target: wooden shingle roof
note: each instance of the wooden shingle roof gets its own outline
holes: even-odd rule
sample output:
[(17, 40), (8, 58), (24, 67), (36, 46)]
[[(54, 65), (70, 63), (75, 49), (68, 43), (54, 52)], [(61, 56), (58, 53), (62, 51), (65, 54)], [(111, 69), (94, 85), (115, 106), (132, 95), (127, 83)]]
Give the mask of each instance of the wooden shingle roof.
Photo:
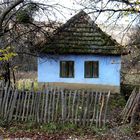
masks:
[(112, 39), (111, 36), (110, 36), (101, 30), (91, 19), (89, 15), (83, 11), (80, 12), (74, 16), (58, 29), (56, 30), (52, 36), (45, 44), (42, 51), (43, 53), (56, 54), (93, 54), (112, 55), (121, 55), (122, 51), (122, 46), (117, 43), (116, 40)]

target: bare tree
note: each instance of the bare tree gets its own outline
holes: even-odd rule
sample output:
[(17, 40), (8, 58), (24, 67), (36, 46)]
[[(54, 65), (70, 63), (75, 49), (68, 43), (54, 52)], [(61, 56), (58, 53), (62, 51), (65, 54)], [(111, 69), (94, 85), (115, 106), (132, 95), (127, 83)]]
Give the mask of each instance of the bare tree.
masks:
[[(48, 39), (50, 35), (50, 31), (47, 30), (54, 30), (56, 27), (56, 22), (52, 22), (50, 16), (54, 15), (55, 17), (55, 11), (59, 12), (60, 8), (61, 5), (57, 4), (47, 4), (36, 2), (29, 0), (2, 0), (0, 3), (0, 49), (5, 49), (10, 46), (10, 51), (15, 52), (18, 56), (28, 55), (36, 57), (38, 56), (38, 46), (45, 40), (43, 39)], [(5, 66), (1, 65), (1, 69), (5, 69), (5, 73), (3, 74), (2, 72), (2, 75), (4, 75), (5, 82), (6, 82), (11, 79), (10, 78), (10, 70), (12, 70), (15, 64), (12, 58), (8, 59), (3, 61), (4, 65)], [(46, 22), (48, 23), (42, 23), (35, 21), (35, 17), (38, 15), (42, 14), (46, 15)], [(0, 57), (2, 58), (4, 54), (1, 54)]]

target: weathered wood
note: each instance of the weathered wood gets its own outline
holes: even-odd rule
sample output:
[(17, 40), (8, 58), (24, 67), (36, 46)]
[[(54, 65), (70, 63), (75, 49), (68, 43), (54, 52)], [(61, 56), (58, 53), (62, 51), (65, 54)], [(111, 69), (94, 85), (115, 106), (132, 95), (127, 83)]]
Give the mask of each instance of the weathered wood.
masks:
[(43, 92), (41, 94), (41, 110), (40, 121), (42, 122), (43, 121), (43, 117), (45, 104), (45, 88), (44, 90), (45, 86), (44, 84), (43, 88)]
[(91, 121), (90, 126), (92, 125), (95, 119), (96, 111), (96, 106), (98, 98), (98, 92), (96, 92), (94, 103), (94, 108), (92, 117)]
[(48, 97), (49, 91), (47, 90), (49, 89), (45, 90), (45, 105), (44, 118), (44, 122), (46, 123), (47, 122), (46, 117), (47, 117), (48, 105)]
[(80, 120), (79, 124), (81, 125), (83, 121), (84, 110), (84, 106), (85, 96), (85, 91), (83, 89), (81, 97), (82, 98), (81, 101), (82, 99), (81, 107)]
[(84, 111), (85, 109), (83, 119), (83, 124), (85, 127), (86, 123), (86, 119), (88, 108), (89, 100), (89, 96), (90, 92), (87, 91), (86, 98), (86, 105)]
[(49, 102), (48, 107), (48, 124), (50, 121), (51, 115), (51, 111), (52, 99), (52, 94), (53, 96), (52, 92), (53, 90), (52, 87), (49, 93), (49, 97), (48, 104)]
[(103, 122), (104, 123), (103, 125), (105, 128), (106, 119), (107, 109), (110, 96), (110, 92), (109, 90), (107, 97), (105, 106), (105, 110)]
[(25, 121), (29, 120), (28, 115), (29, 117), (28, 113), (29, 115), (29, 108), (30, 110), (29, 106), (30, 108), (30, 103), (31, 99), (30, 101), (31, 95), (31, 91), (29, 91), (27, 101), (27, 108), (25, 117)]
[(56, 89), (54, 88), (53, 92), (52, 95), (53, 93), (52, 106), (52, 119), (51, 119), (53, 122), (54, 118), (55, 106), (55, 99)]
[(75, 107), (74, 109), (75, 105), (75, 102), (76, 98), (77, 90), (75, 90), (73, 99), (72, 108), (72, 124), (74, 121), (74, 111)]
[(5, 119), (7, 117), (7, 113), (8, 109), (7, 110), (9, 101), (10, 96), (13, 96), (11, 95), (10, 95), (11, 87), (9, 87), (6, 94), (7, 94), (5, 101), (4, 110), (3, 114), (4, 112), (3, 116), (4, 114)]
[(55, 116), (55, 121), (57, 121), (59, 116), (58, 113), (59, 113), (58, 108), (59, 110), (60, 98), (60, 91), (61, 90), (57, 89), (57, 94), (56, 105), (56, 109), (55, 113), (56, 111)]
[(41, 92), (38, 92), (38, 95), (36, 107), (36, 117), (38, 124), (40, 121), (40, 102), (41, 96)]
[(22, 122), (25, 118), (26, 107), (27, 95), (28, 97), (28, 92), (25, 92), (25, 96), (23, 106), (22, 118)]
[(97, 105), (96, 111), (97, 109), (96, 114), (96, 127), (98, 127), (99, 123), (98, 125), (99, 121), (98, 117), (99, 119), (99, 114), (100, 102), (102, 93), (100, 91), (98, 100)]
[(8, 121), (11, 121), (12, 119), (15, 107), (17, 97), (18, 93), (17, 95), (17, 90), (15, 90), (15, 92), (14, 97), (12, 102), (10, 111), (8, 119)]
[(77, 104), (75, 108), (75, 124), (77, 124), (78, 114), (78, 110), (80, 102), (80, 91), (77, 91), (77, 103), (76, 101)]
[(71, 95), (72, 95), (72, 91), (70, 90), (68, 94), (68, 111), (67, 120), (69, 120), (71, 112), (71, 98), (72, 100)]
[(1, 115), (4, 116), (4, 109), (5, 103), (7, 96), (8, 89), (9, 83), (7, 81), (6, 86), (4, 89), (5, 90), (3, 99), (2, 104)]
[(23, 106), (24, 100), (24, 91), (21, 91), (21, 97), (20, 108), (18, 120), (22, 119)]
[(131, 105), (129, 104), (132, 102), (133, 98), (136, 94), (136, 89), (135, 87), (131, 94), (122, 112), (121, 111), (121, 116), (125, 116), (126, 111), (128, 111), (128, 109)]
[(35, 94), (37, 93), (33, 93), (31, 89), (31, 106), (29, 112), (29, 118), (27, 119), (32, 120), (34, 120), (34, 117), (33, 119), (34, 115), (34, 108)]
[(101, 127), (101, 126), (102, 118), (101, 120), (102, 114), (104, 103), (104, 93), (102, 94), (101, 105), (99, 115), (99, 127)]
[(19, 116), (19, 109), (21, 101), (20, 100), (21, 96), (21, 92), (18, 91), (18, 96), (17, 100), (16, 109), (15, 120), (18, 120)]
[[(16, 94), (14, 89), (5, 88), (2, 96), (2, 100), (0, 108), (2, 112), (3, 117), (9, 121), (13, 120), (11, 119), (25, 121), (29, 120), (39, 122), (37, 123), (56, 122), (63, 122), (63, 123), (67, 122), (71, 122), (80, 125), (92, 125), (95, 120), (96, 124), (96, 127), (101, 127), (103, 123), (102, 124), (103, 121), (105, 125), (106, 117), (105, 119), (106, 115), (107, 106), (110, 94), (110, 91), (108, 94), (107, 98), (105, 98), (105, 93), (100, 93), (92, 91), (78, 90), (69, 90), (44, 87), (43, 88), (43, 92), (41, 91), (34, 91), (33, 86), (32, 84), (31, 89), (30, 91), (26, 91), (25, 89), (25, 85), (24, 84), (22, 91), (16, 90)], [(132, 113), (132, 108), (131, 111)]]
[(87, 125), (89, 125), (90, 119), (92, 117), (91, 114), (92, 110), (93, 112), (92, 108), (94, 108), (92, 106), (94, 98), (94, 92), (91, 91), (90, 95), (89, 96), (90, 100), (91, 98), (90, 103), (88, 108), (87, 121)]

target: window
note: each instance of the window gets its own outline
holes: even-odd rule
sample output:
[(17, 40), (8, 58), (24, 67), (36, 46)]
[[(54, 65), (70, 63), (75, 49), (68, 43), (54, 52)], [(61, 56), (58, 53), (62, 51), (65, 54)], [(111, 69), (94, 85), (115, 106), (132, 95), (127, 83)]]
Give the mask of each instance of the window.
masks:
[(63, 78), (73, 78), (74, 76), (74, 61), (60, 61), (60, 77)]
[(85, 69), (85, 78), (98, 78), (99, 76), (99, 62), (97, 61), (85, 61), (85, 67), (84, 65)]

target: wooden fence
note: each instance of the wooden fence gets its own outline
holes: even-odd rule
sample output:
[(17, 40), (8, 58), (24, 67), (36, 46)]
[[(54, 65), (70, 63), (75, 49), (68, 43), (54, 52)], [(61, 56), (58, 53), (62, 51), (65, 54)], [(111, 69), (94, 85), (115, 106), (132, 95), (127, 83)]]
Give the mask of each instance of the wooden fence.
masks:
[(125, 123), (129, 122), (129, 119), (131, 119), (131, 123), (134, 123), (132, 122), (133, 120), (133, 115), (136, 115), (135, 111), (136, 112), (138, 113), (138, 116), (139, 118), (140, 116), (139, 112), (136, 111), (137, 106), (140, 104), (139, 101), (140, 103), (140, 87), (138, 91), (137, 91), (135, 87), (131, 94), (123, 110), (121, 114), (122, 118), (122, 122)]
[(110, 93), (110, 92), (106, 93), (89, 90), (69, 90), (57, 88), (50, 88), (52, 87), (45, 88), (41, 91), (35, 92), (32, 87), (30, 91), (25, 90), (24, 87), (21, 91), (16, 89), (8, 88), (8, 85), (4, 86), (6, 87), (1, 86), (0, 95), (0, 116), (6, 120), (9, 121), (13, 120), (20, 121), (35, 121), (41, 123), (57, 122), (57, 123), (61, 122), (62, 123), (69, 122), (73, 123), (77, 125), (96, 125), (96, 127), (100, 127), (105, 126), (106, 122), (106, 117), (108, 104)]

